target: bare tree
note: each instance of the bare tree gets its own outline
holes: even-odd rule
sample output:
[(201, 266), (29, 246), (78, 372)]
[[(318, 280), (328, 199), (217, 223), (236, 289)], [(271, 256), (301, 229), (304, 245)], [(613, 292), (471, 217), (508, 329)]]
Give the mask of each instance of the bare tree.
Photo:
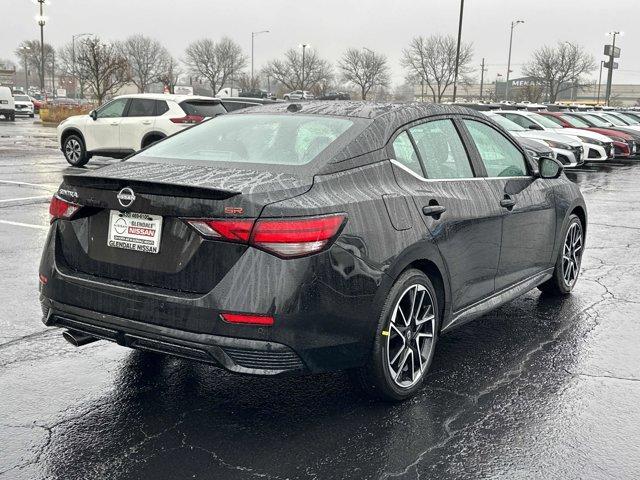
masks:
[(45, 72), (42, 71), (42, 50), (39, 40), (32, 40), (30, 41), (23, 41), (16, 50), (15, 54), (21, 61), (22, 64), (26, 55), (27, 63), (27, 68), (31, 71), (37, 72), (39, 85), (43, 85), (43, 76), (46, 76), (47, 71), (52, 71), (54, 66), (55, 52), (54, 48), (48, 43), (44, 43), (44, 50)]
[(555, 102), (559, 93), (574, 88), (581, 88), (589, 84), (583, 77), (593, 71), (596, 66), (593, 56), (584, 50), (582, 46), (569, 42), (560, 42), (554, 47), (544, 46), (534, 51), (532, 59), (524, 66), (523, 73), (528, 76), (532, 77), (546, 89), (550, 102)]
[[(408, 70), (410, 75), (425, 84), (431, 92), (433, 102), (441, 102), (446, 90), (453, 84), (455, 73), (456, 52), (457, 42), (456, 37), (449, 35), (432, 35), (426, 38), (421, 36), (414, 38), (408, 47), (402, 51), (402, 65)], [(459, 82), (464, 83), (472, 70), (471, 65), (473, 54), (473, 46), (469, 43), (461, 43), (458, 74)]]
[(113, 43), (102, 42), (99, 37), (92, 37), (76, 44), (76, 65), (78, 77), (82, 78), (99, 104), (102, 104), (106, 97), (112, 95), (130, 80), (129, 73), (129, 66), (126, 59), (121, 53), (117, 45)]
[(74, 60), (74, 55), (77, 55), (77, 48), (74, 50), (73, 42), (69, 42), (59, 48), (56, 57), (56, 68), (64, 75), (74, 78), (74, 80), (78, 82), (77, 88), (74, 88), (74, 94), (76, 98), (84, 96), (85, 86), (84, 78), (78, 75), (76, 64)]
[(173, 57), (169, 56), (168, 61), (164, 66), (164, 71), (160, 73), (158, 77), (158, 81), (162, 82), (168, 88), (170, 93), (174, 93), (175, 86), (178, 84), (179, 76), (183, 73), (181, 68), (177, 61)]
[(247, 57), (243, 52), (239, 44), (232, 40), (225, 37), (217, 43), (210, 39), (202, 39), (194, 42), (189, 45), (186, 50), (186, 63), (190, 70), (196, 77), (207, 81), (214, 95), (217, 94), (227, 81), (236, 76), (244, 69), (247, 63)]
[(365, 48), (361, 50), (350, 48), (343, 55), (338, 65), (341, 72), (342, 79), (347, 82), (357, 86), (360, 90), (362, 100), (366, 100), (366, 96), (373, 87), (388, 87), (390, 82), (390, 76), (386, 56)]
[(285, 87), (290, 90), (310, 90), (319, 92), (325, 90), (327, 86), (333, 79), (333, 70), (329, 62), (321, 58), (316, 50), (309, 50), (305, 51), (304, 65), (303, 69), (302, 53), (294, 48), (286, 51), (283, 60), (274, 60), (268, 63), (264, 70), (264, 73), (274, 79)]
[(127, 60), (130, 66), (131, 72), (131, 79), (138, 89), (140, 93), (146, 92), (150, 84), (158, 82), (160, 76), (166, 72), (170, 56), (166, 48), (161, 45), (160, 41), (138, 34), (129, 37), (119, 45), (122, 54)]

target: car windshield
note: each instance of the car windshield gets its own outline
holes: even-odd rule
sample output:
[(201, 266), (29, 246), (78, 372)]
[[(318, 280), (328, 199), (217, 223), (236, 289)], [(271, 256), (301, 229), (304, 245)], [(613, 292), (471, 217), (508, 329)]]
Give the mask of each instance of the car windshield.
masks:
[(24, 95), (15, 95), (14, 98), (15, 100), (22, 101), (30, 101), (30, 99), (28, 96)]
[(639, 123), (637, 119), (630, 115), (628, 115), (624, 113), (617, 113), (617, 116), (621, 118), (627, 122), (631, 125), (634, 125)]
[(562, 127), (564, 126), (561, 120), (558, 118), (552, 115), (543, 115), (545, 119), (549, 120), (557, 125), (557, 127)]
[(209, 162), (234, 162), (276, 165), (304, 165), (310, 162), (352, 127), (355, 122), (342, 118), (280, 114), (242, 114), (221, 116), (189, 129), (145, 150), (133, 158), (137, 161), (151, 158), (155, 161), (164, 159), (170, 162), (183, 163), (184, 161), (196, 163)]
[(607, 120), (611, 123), (616, 126), (627, 126), (628, 124), (616, 116), (605, 113), (601, 113), (602, 117)]
[(542, 115), (536, 113), (532, 113), (528, 115), (530, 119), (540, 124), (541, 125), (546, 128), (550, 128), (555, 129), (559, 128), (559, 125), (555, 122), (549, 119)]
[(573, 127), (580, 128), (588, 128), (590, 125), (586, 122), (580, 118), (566, 115), (561, 115), (561, 119), (563, 120)]
[(493, 114), (487, 115), (502, 127), (508, 131), (523, 131), (527, 130), (527, 129), (506, 118), (501, 115)]
[(602, 127), (607, 127), (612, 125), (612, 122), (606, 120), (597, 115), (585, 114), (584, 117), (585, 119), (590, 121), (597, 126)]

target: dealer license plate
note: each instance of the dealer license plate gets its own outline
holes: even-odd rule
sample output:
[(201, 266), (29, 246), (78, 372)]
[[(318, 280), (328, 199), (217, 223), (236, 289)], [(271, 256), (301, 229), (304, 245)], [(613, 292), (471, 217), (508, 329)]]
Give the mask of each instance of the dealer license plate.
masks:
[(160, 216), (130, 212), (122, 212), (115, 210), (111, 210), (110, 213), (107, 245), (110, 247), (125, 249), (154, 254), (159, 252), (162, 226), (162, 217)]

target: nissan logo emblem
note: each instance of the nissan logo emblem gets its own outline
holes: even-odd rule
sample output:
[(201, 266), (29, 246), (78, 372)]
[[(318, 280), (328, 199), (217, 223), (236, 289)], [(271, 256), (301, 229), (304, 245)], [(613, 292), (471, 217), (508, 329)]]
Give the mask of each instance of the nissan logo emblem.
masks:
[(136, 197), (132, 189), (128, 187), (125, 187), (118, 192), (117, 196), (116, 196), (119, 202), (122, 207), (128, 207), (135, 201)]

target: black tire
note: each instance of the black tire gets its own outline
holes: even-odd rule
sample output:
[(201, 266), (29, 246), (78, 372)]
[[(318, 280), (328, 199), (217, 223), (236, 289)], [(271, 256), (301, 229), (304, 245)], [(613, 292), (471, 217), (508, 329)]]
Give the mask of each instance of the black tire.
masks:
[(77, 134), (72, 134), (65, 138), (62, 147), (63, 153), (68, 163), (73, 166), (78, 167), (84, 166), (89, 161), (89, 157), (87, 154), (85, 145), (82, 139)]
[(156, 143), (166, 137), (154, 136), (152, 136), (144, 140), (144, 142), (141, 146), (142, 150), (143, 149)]
[[(435, 290), (431, 281), (423, 272), (415, 269), (409, 269), (402, 273), (391, 289), (382, 309), (375, 332), (373, 346), (366, 365), (351, 372), (353, 378), (363, 391), (371, 396), (385, 401), (396, 402), (406, 400), (416, 393), (422, 386), (424, 378), (430, 367), (435, 349), (440, 321), (440, 313)], [(431, 301), (434, 319), (432, 323), (432, 336), (427, 359), (422, 362), (423, 368), (418, 379), (412, 385), (405, 387), (400, 386), (393, 378), (388, 353), (388, 346), (393, 340), (389, 337), (391, 329), (392, 318), (394, 311), (406, 294), (415, 285), (424, 287), (428, 293)], [(397, 335), (402, 341), (402, 346), (406, 346), (404, 337)], [(412, 362), (416, 358), (412, 356)]]
[[(579, 275), (584, 245), (584, 227), (579, 217), (572, 213), (562, 236), (562, 244), (559, 249), (558, 255), (552, 277), (542, 284), (538, 286), (539, 290), (549, 295), (559, 296), (568, 295), (576, 285)], [(577, 264), (572, 267), (575, 271), (575, 276), (571, 281), (567, 282), (566, 278), (568, 261), (566, 261), (565, 251), (569, 233), (573, 229), (578, 229), (580, 234), (580, 247), (579, 254), (568, 256), (574, 258)]]
[(35, 116), (35, 114), (30, 114), (30, 116), (29, 114), (30, 118), (34, 118)]
[(10, 121), (14, 122), (15, 120), (15, 114), (11, 114), (9, 118)]

